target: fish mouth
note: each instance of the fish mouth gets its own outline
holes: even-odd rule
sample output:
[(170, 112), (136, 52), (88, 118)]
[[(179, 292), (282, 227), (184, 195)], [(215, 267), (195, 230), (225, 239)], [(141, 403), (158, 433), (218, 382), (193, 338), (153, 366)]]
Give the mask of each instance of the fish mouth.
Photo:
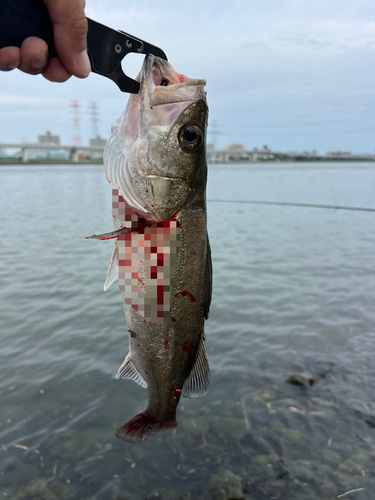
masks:
[(174, 70), (172, 66), (166, 61), (149, 53), (145, 58), (144, 64), (141, 73), (140, 84), (141, 86), (140, 93), (144, 95), (144, 104), (151, 108), (162, 105), (182, 103), (190, 103), (198, 100), (205, 96), (205, 92), (204, 87), (207, 82), (203, 79), (190, 79)]

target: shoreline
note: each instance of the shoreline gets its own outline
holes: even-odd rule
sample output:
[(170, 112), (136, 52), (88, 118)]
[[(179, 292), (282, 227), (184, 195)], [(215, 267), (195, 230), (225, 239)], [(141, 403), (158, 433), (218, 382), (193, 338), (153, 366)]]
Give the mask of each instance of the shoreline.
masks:
[(81, 160), (77, 162), (70, 160), (58, 160), (54, 159), (44, 160), (32, 160), (25, 162), (21, 160), (4, 159), (0, 159), (0, 166), (19, 165), (49, 165), (47, 166), (56, 165), (67, 165), (65, 164), (80, 165), (94, 164), (103, 165), (103, 159), (89, 159)]
[[(240, 165), (271, 164), (300, 163), (353, 163), (357, 162), (366, 163), (375, 163), (375, 159), (351, 158), (305, 158), (307, 159), (299, 158), (293, 159), (291, 158), (286, 160), (278, 160), (270, 159), (264, 160), (260, 159), (254, 162), (245, 160), (231, 160), (224, 162), (218, 162), (206, 161), (210, 165), (229, 165), (233, 164)], [(0, 166), (19, 165), (49, 165), (47, 166), (56, 165), (87, 165), (92, 164), (103, 165), (103, 159), (87, 159), (76, 162), (72, 160), (59, 160), (53, 159), (47, 160), (32, 160), (24, 162), (20, 159), (0, 159)]]

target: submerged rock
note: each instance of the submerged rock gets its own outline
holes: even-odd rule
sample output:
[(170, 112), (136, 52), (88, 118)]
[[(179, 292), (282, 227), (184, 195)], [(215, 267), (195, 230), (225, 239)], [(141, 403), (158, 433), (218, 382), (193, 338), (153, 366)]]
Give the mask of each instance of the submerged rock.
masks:
[(130, 493), (127, 490), (123, 482), (119, 482), (113, 485), (112, 490), (112, 495), (111, 499), (114, 500), (134, 500), (134, 496)]
[(341, 463), (337, 468), (337, 474), (343, 474), (349, 476), (358, 476), (362, 477), (363, 473), (362, 472), (365, 467), (366, 463), (368, 462), (369, 458), (366, 454), (362, 453), (358, 453)]
[(265, 467), (268, 465), (272, 465), (277, 463), (280, 462), (280, 458), (276, 455), (270, 454), (269, 455), (263, 454), (259, 454), (254, 457), (252, 464), (262, 466), (260, 467)]
[(330, 482), (325, 484), (320, 488), (320, 496), (321, 500), (336, 500), (337, 498), (337, 488), (334, 483)]
[(302, 434), (299, 430), (293, 428), (287, 427), (280, 422), (273, 422), (266, 428), (266, 432), (275, 437), (278, 442), (280, 438), (295, 444), (299, 444), (304, 442), (304, 438)]
[(340, 453), (330, 448), (326, 448), (322, 450), (321, 457), (324, 461), (336, 466), (336, 468), (340, 462), (341, 464), (342, 459)]
[(209, 425), (211, 431), (215, 433), (218, 438), (226, 440), (233, 442), (234, 441), (240, 441), (246, 434), (248, 432), (246, 428), (243, 420), (232, 417), (218, 417), (210, 420)]
[[(199, 498), (193, 495), (189, 492), (183, 492), (180, 490), (170, 490), (166, 488), (162, 488), (160, 489), (156, 489), (151, 492), (144, 500), (192, 500), (195, 498)], [(200, 499), (200, 494), (199, 497)]]
[(207, 417), (197, 417), (193, 418), (189, 418), (181, 422), (179, 426), (182, 431), (187, 433), (193, 436), (198, 436), (208, 431), (209, 427), (209, 423)]
[(293, 461), (291, 466), (292, 470), (296, 477), (302, 484), (305, 483), (319, 487), (321, 482), (322, 478), (329, 478), (331, 474), (331, 467), (323, 463), (309, 459), (300, 459)]
[(47, 484), (47, 478), (35, 478), (28, 486), (11, 498), (11, 500), (59, 500), (58, 498), (49, 487)]
[(55, 491), (59, 500), (69, 500), (73, 499), (76, 495), (76, 488), (70, 483), (58, 483), (53, 485), (54, 493)]
[(84, 456), (86, 450), (82, 446), (80, 434), (77, 430), (69, 428), (62, 428), (56, 430), (50, 434), (48, 441), (43, 446), (55, 457), (62, 459), (71, 459)]
[(213, 493), (213, 498), (216, 500), (242, 500), (245, 498), (243, 494), (242, 483), (240, 476), (236, 475), (228, 469), (221, 469), (215, 474), (211, 477), (210, 482), (210, 488)]
[(300, 373), (293, 374), (285, 381), (288, 383), (308, 388), (312, 387), (318, 380), (317, 378), (314, 378), (312, 374), (308, 372), (304, 372)]
[(318, 419), (326, 419), (330, 420), (333, 419), (336, 413), (333, 409), (327, 408), (322, 408), (324, 407), (320, 408), (316, 411), (310, 411), (309, 413), (310, 417)]

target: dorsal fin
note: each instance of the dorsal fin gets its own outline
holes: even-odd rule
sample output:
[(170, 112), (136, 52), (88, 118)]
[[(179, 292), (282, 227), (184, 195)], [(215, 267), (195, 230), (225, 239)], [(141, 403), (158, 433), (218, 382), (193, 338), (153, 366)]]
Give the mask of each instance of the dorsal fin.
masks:
[(114, 243), (108, 269), (107, 276), (104, 286), (104, 291), (106, 291), (118, 278), (118, 246), (117, 239)]
[(135, 365), (131, 359), (129, 354), (128, 354), (119, 369), (115, 377), (118, 380), (125, 378), (132, 380), (144, 388), (147, 388), (147, 383), (139, 372)]
[(206, 396), (207, 394), (210, 382), (210, 374), (204, 340), (205, 340), (204, 335), (202, 334), (194, 364), (189, 375), (185, 381), (182, 390), (182, 396), (190, 398), (200, 398)]

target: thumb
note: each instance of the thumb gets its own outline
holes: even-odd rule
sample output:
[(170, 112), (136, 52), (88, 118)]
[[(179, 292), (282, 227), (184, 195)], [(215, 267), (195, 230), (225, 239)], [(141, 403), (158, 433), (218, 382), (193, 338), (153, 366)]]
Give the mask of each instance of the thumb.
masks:
[(44, 0), (53, 24), (54, 38), (55, 47), (58, 55), (61, 61), (69, 73), (77, 77), (82, 78), (87, 77), (90, 72), (91, 68), (87, 52), (87, 33), (88, 29), (87, 22), (84, 12), (85, 0)]

